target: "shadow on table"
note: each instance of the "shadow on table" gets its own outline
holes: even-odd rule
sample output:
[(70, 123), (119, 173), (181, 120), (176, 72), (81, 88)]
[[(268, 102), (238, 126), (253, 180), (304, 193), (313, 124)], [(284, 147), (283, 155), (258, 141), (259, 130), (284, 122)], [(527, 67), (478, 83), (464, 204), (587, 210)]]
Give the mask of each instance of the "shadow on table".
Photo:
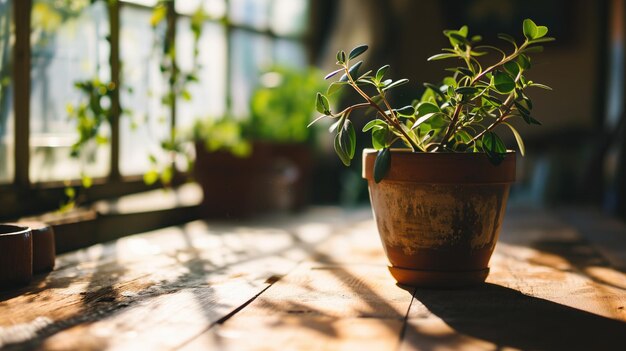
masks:
[[(626, 323), (590, 313), (546, 300), (524, 295), (516, 290), (493, 284), (485, 284), (476, 288), (461, 290), (434, 290), (416, 289), (415, 298), (421, 302), (434, 314), (440, 318), (458, 333), (491, 342), (501, 347), (507, 346), (521, 349), (544, 350), (609, 350), (622, 348), (626, 340)], [(433, 335), (420, 335), (419, 326), (419, 318), (412, 330), (417, 341), (421, 337), (432, 339)]]

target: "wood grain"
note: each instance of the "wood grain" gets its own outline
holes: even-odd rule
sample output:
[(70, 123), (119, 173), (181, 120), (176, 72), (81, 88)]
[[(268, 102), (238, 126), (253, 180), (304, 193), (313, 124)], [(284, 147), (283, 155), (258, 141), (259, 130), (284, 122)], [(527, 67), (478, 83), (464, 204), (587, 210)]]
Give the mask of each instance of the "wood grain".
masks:
[(413, 289), (397, 285), (386, 270), (387, 263), (369, 209), (348, 212), (323, 207), (295, 217), (269, 217), (254, 221), (235, 223), (199, 221), (129, 237), (59, 256), (56, 270), (20, 290), (0, 292), (0, 348), (10, 350), (34, 349), (53, 350), (366, 350), (621, 349), (626, 336), (626, 276), (619, 264), (621, 242), (626, 242), (626, 231), (594, 214), (588, 221), (579, 213), (575, 222), (560, 214), (518, 209), (509, 210), (491, 266), (492, 272), (485, 285), (469, 289), (453, 290)]

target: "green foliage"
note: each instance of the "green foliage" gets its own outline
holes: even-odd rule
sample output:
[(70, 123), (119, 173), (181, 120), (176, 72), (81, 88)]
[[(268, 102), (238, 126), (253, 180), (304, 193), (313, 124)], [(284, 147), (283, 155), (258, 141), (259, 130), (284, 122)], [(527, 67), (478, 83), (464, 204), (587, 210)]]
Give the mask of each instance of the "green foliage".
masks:
[(311, 98), (317, 91), (323, 89), (324, 83), (318, 71), (312, 68), (305, 70), (301, 70), (285, 67), (273, 67), (263, 75), (261, 80), (262, 84), (257, 87), (252, 95), (250, 103), (250, 118), (246, 128), (247, 136), (254, 139), (268, 140), (282, 142), (303, 142), (311, 139), (312, 134), (310, 129), (306, 128), (308, 122), (314, 114), (316, 108), (320, 109), (320, 102), (329, 110), (328, 100), (320, 101), (315, 106)]
[(210, 152), (221, 150), (225, 150), (239, 157), (247, 157), (251, 152), (251, 145), (244, 136), (244, 124), (236, 119), (227, 116), (220, 119), (210, 118), (195, 122), (193, 130), (193, 139), (204, 143), (206, 150)]
[[(373, 75), (371, 71), (359, 74), (363, 61), (350, 62), (368, 49), (366, 45), (355, 47), (347, 57), (344, 51), (337, 52), (337, 64), (341, 68), (328, 74), (325, 79), (330, 79), (340, 73), (344, 73), (337, 81), (331, 82), (326, 94), (317, 93), (316, 103), (317, 110), (321, 115), (312, 122), (325, 118), (336, 119), (337, 128), (330, 128), (335, 134), (335, 150), (344, 164), (349, 165), (353, 155), (354, 135), (346, 132), (344, 126), (350, 125), (349, 115), (355, 110), (362, 109), (372, 111), (377, 116), (363, 127), (364, 132), (371, 132), (373, 147), (379, 151), (375, 164), (374, 177), (376, 182), (380, 181), (389, 169), (390, 161), (389, 147), (400, 142), (415, 152), (484, 152), (495, 165), (502, 161), (507, 151), (506, 147), (496, 132), (496, 127), (503, 125), (512, 132), (521, 153), (525, 154), (525, 147), (521, 136), (511, 122), (519, 121), (532, 125), (541, 123), (531, 115), (532, 102), (525, 92), (528, 87), (551, 89), (547, 86), (527, 80), (525, 74), (531, 67), (530, 53), (540, 52), (544, 49), (540, 44), (553, 41), (552, 37), (546, 37), (549, 28), (536, 25), (531, 19), (525, 19), (522, 28), (525, 40), (518, 44), (514, 38), (505, 33), (497, 36), (513, 48), (508, 54), (503, 48), (479, 44), (481, 36), (470, 36), (468, 27), (464, 26), (457, 30), (447, 30), (443, 32), (452, 47), (442, 49), (442, 53), (431, 56), (428, 60), (452, 60), (454, 65), (446, 70), (452, 75), (444, 77), (440, 85), (425, 83), (425, 93), (411, 105), (398, 108), (392, 107), (386, 94), (388, 90), (407, 83), (407, 79), (384, 79), (389, 69), (388, 65), (381, 67)], [(333, 112), (326, 97), (344, 86), (348, 85), (365, 101)], [(488, 58), (498, 55), (500, 59), (490, 65), (485, 65), (483, 56)]]

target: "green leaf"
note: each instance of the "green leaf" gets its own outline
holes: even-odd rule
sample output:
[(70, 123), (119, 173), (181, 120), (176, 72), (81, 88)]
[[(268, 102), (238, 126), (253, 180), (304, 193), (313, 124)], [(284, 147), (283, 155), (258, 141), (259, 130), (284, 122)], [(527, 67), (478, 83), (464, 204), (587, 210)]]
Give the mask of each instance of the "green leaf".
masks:
[(157, 6), (153, 11), (150, 20), (150, 24), (152, 27), (156, 27), (165, 17), (167, 13), (167, 7), (165, 6)]
[(460, 94), (474, 94), (474, 93), (478, 92), (479, 89), (475, 87), (467, 86), (463, 86), (465, 87), (460, 87), (455, 89), (455, 93)]
[(326, 94), (328, 95), (332, 95), (334, 94), (338, 91), (345, 85), (348, 83), (344, 82), (337, 81), (330, 84), (327, 90)]
[(342, 162), (345, 166), (350, 166), (351, 162), (351, 160), (349, 156), (343, 148), (342, 148), (340, 139), (342, 133), (338, 133), (335, 135), (334, 142), (334, 149), (336, 153)]
[(438, 106), (432, 103), (428, 102), (422, 102), (418, 104), (417, 109), (417, 116), (423, 116), (427, 114), (432, 113), (440, 112), (440, 110)]
[(150, 185), (155, 184), (159, 177), (159, 174), (157, 170), (155, 169), (151, 169), (143, 175), (143, 179), (145, 184), (148, 185)]
[(356, 134), (355, 129), (353, 125), (350, 120), (346, 120), (344, 127), (344, 131), (342, 134), (341, 143), (342, 149), (343, 147), (351, 160), (354, 157), (356, 149)]
[(541, 43), (551, 42), (556, 40), (556, 38), (550, 37), (543, 37), (545, 38), (540, 38), (532, 40), (532, 44), (536, 44)]
[(482, 145), (483, 149), (492, 163), (496, 165), (500, 164), (503, 160), (506, 154), (506, 148), (504, 144), (500, 138), (496, 134), (492, 132), (488, 132), (483, 135), (482, 140)]
[(331, 72), (324, 77), (325, 81), (326, 80), (334, 76), (338, 73), (344, 70), (342, 69), (344, 68), (341, 68), (336, 70), (332, 72)]
[(82, 174), (81, 177), (81, 183), (84, 188), (89, 188), (93, 185), (93, 181), (92, 178), (85, 174)]
[(505, 94), (509, 93), (514, 90), (515, 86), (515, 82), (510, 75), (499, 71), (495, 71), (492, 77), (492, 84), (499, 93)]
[(357, 57), (363, 53), (368, 49), (368, 45), (360, 45), (351, 50), (351, 51), (349, 55), (349, 60), (353, 59)]
[(445, 59), (450, 58), (459, 58), (459, 56), (455, 54), (447, 53), (442, 53), (431, 56), (426, 60), (428, 61), (433, 61)]
[[(525, 19), (523, 22), (523, 33), (525, 37), (529, 40), (534, 40), (532, 39), (538, 38), (538, 29), (535, 23), (530, 19)], [(546, 28), (546, 32), (547, 34), (547, 30)]]
[(410, 81), (407, 79), (401, 79), (385, 86), (382, 90), (385, 91), (398, 86), (408, 83)]
[(509, 127), (509, 128), (512, 132), (515, 138), (519, 148), (521, 155), (524, 156), (525, 154), (525, 147), (522, 139), (521, 136), (517, 130), (510, 124), (506, 122), (503, 122), (503, 124)]
[(337, 52), (336, 58), (338, 63), (340, 64), (344, 64), (346, 60), (346, 55), (344, 51), (342, 50), (341, 50)]
[(511, 76), (512, 77), (517, 77), (520, 71), (520, 67), (517, 63), (513, 61), (509, 61), (503, 65), (503, 67)]
[(390, 65), (386, 65), (379, 68), (376, 73), (376, 80), (380, 82), (384, 77), (384, 76), (389, 68), (390, 68)]
[(415, 109), (413, 106), (409, 105), (408, 105), (398, 109), (393, 110), (398, 114), (404, 116), (411, 116), (415, 114)]
[(528, 85), (531, 87), (535, 87), (547, 90), (553, 90), (552, 88), (546, 85), (538, 83), (532, 83)]
[(330, 111), (329, 102), (327, 98), (325, 96), (318, 92), (316, 96), (316, 110), (320, 113), (324, 114), (325, 115), (331, 115)]
[(386, 122), (380, 119), (375, 119), (370, 121), (363, 127), (362, 131), (365, 132), (366, 132), (371, 129), (378, 126), (380, 127), (384, 125), (386, 126)]
[(544, 37), (548, 32), (548, 28), (545, 26), (537, 26), (537, 34), (535, 38), (536, 39), (538, 39)]
[(530, 69), (531, 65), (530, 59), (527, 55), (523, 54), (520, 54), (516, 60), (516, 61), (520, 67), (524, 70)]
[(372, 145), (376, 150), (380, 150), (386, 147), (387, 147), (387, 140), (389, 132), (388, 127), (385, 123), (384, 125), (380, 125), (379, 124), (380, 128), (374, 128), (371, 135), (372, 137)]
[(391, 164), (391, 156), (389, 148), (382, 148), (378, 153), (375, 160), (373, 174), (375, 183), (378, 183), (386, 176), (390, 168)]
[(543, 52), (543, 46), (537, 45), (538, 46), (532, 46), (528, 47), (522, 51), (525, 53), (539, 53)]

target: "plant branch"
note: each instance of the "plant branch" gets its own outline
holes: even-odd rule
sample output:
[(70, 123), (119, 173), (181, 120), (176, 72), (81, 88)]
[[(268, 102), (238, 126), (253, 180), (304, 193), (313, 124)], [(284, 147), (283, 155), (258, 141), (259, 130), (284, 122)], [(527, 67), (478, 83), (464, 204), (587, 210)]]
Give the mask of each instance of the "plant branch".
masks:
[(377, 110), (389, 124), (399, 131), (407, 141), (413, 152), (417, 151), (416, 148), (421, 149), (406, 133), (401, 127), (393, 111), (389, 106), (384, 94), (380, 96), (389, 110), (392, 118), (386, 115), (385, 111), (366, 94), (356, 83), (351, 76), (348, 69), (347, 65), (345, 65), (344, 68), (346, 74), (349, 80), (350, 84), (368, 103), (371, 106)]

